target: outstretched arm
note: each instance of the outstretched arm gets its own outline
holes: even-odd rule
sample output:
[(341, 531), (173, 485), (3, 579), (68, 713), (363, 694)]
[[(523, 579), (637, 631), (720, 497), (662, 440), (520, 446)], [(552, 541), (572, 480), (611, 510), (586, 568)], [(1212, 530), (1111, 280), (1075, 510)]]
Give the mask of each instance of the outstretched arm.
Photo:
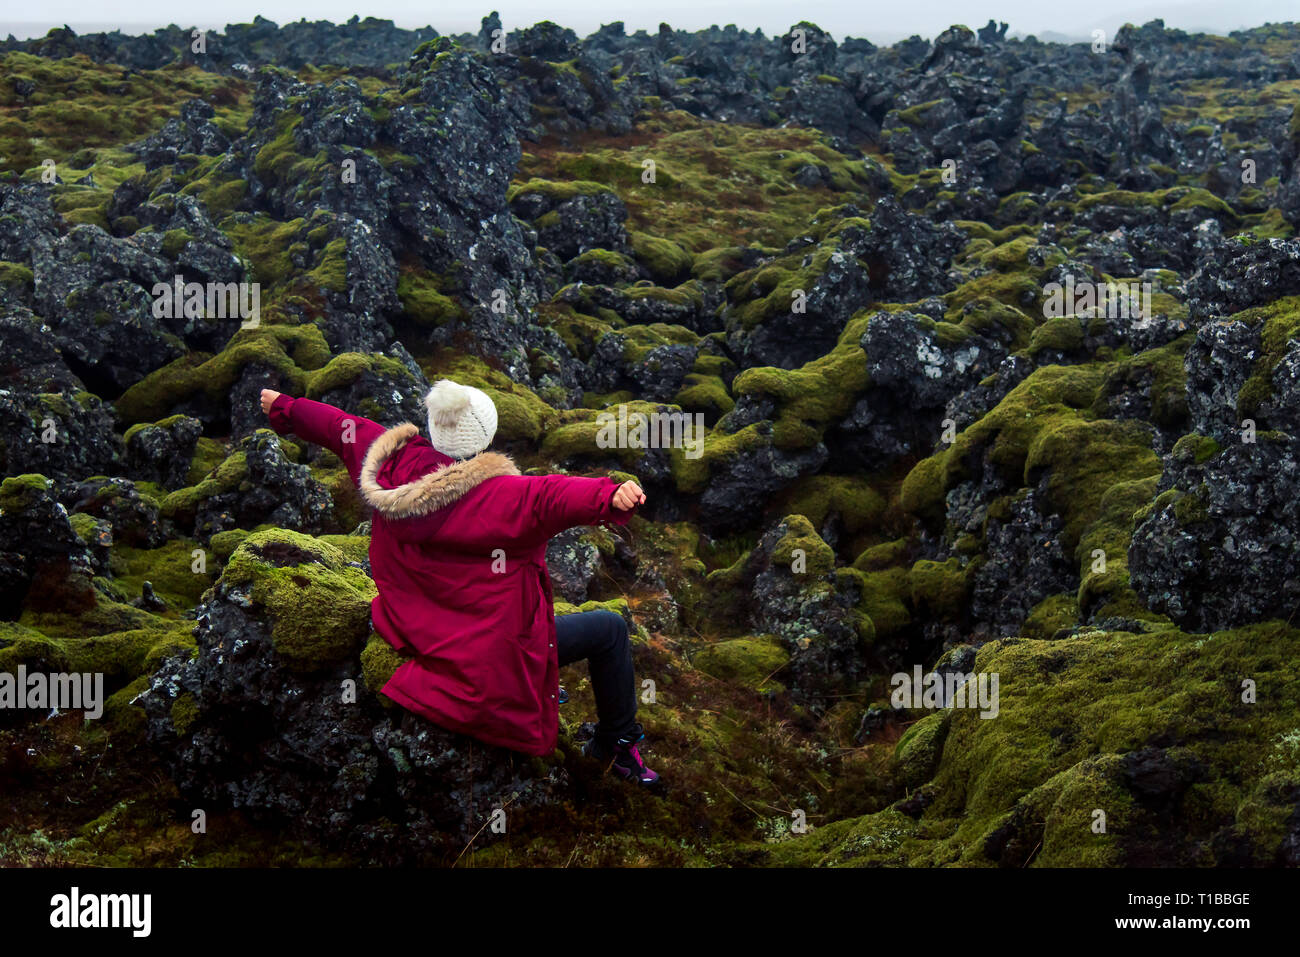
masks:
[(354, 483), (358, 482), (364, 456), (371, 443), (385, 431), (384, 427), (364, 417), (349, 414), (331, 405), (304, 398), (295, 398), (268, 389), (261, 392), (261, 407), (269, 418), (271, 427), (279, 434), (292, 433), (300, 438), (328, 449), (343, 461)]
[(646, 495), (635, 481), (620, 483), (611, 478), (589, 478), (557, 475), (529, 478), (533, 486), (532, 502), (536, 533), (544, 540), (570, 527), (601, 524), (626, 524), (636, 507), (646, 502)]

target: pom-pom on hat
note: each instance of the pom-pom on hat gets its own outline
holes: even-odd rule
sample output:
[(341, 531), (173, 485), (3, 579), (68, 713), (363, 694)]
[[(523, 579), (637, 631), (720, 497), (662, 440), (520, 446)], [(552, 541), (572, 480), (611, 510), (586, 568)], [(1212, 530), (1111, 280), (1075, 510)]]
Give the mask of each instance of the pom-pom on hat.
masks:
[(492, 399), (481, 390), (444, 379), (435, 383), (426, 396), (430, 440), (435, 449), (452, 458), (459, 459), (468, 458), (486, 449), (493, 439), (498, 423), (498, 415)]

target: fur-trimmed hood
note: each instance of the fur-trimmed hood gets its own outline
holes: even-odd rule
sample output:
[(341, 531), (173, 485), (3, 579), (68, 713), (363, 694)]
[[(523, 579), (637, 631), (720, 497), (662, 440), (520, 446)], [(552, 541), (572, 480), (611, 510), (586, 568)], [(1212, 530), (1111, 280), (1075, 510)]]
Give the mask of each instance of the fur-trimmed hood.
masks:
[(454, 461), (409, 482), (390, 488), (380, 485), (376, 477), (384, 464), (402, 449), (420, 430), (409, 421), (387, 430), (374, 441), (367, 451), (360, 474), (359, 489), (364, 500), (387, 519), (399, 519), (423, 516), (454, 503), (482, 482), (494, 477), (520, 475), (519, 469), (509, 457), (500, 453), (483, 451), (464, 461)]

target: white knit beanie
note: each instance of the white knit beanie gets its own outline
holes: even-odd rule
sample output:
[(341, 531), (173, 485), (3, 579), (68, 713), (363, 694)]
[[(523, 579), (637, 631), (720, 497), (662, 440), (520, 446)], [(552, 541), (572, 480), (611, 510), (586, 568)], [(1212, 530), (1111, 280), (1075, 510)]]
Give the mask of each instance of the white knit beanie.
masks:
[(425, 402), (429, 413), (428, 421), (430, 440), (435, 449), (452, 458), (459, 459), (468, 458), (487, 448), (494, 436), (498, 422), (497, 410), (491, 398), (481, 390), (444, 379), (435, 383), (426, 396)]

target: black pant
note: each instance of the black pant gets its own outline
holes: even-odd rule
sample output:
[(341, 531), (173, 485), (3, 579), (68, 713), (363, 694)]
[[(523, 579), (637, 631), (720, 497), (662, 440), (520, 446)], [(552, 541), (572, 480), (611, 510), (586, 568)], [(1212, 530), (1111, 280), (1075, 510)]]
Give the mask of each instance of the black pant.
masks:
[(596, 735), (602, 744), (610, 745), (633, 729), (637, 710), (632, 659), (627, 625), (620, 615), (605, 609), (556, 617), (557, 647), (559, 665), (564, 666), (582, 659), (588, 659), (590, 677), (596, 702), (598, 720)]

